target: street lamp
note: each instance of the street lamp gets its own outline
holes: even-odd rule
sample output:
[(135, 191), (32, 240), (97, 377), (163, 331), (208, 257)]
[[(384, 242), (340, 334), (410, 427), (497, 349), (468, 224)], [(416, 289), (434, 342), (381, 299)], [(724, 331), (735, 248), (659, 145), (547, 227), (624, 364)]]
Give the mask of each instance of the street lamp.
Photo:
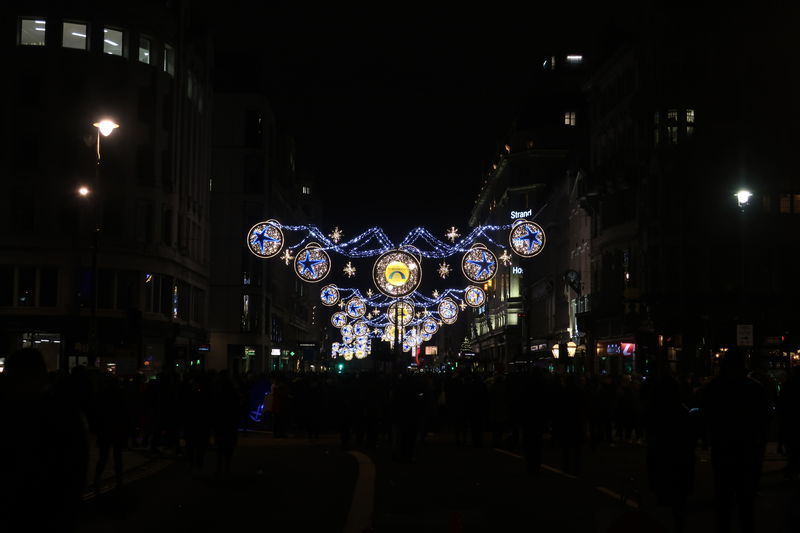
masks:
[[(96, 154), (95, 177), (93, 188), (95, 194), (92, 239), (92, 289), (90, 343), (90, 366), (95, 365), (98, 349), (97, 317), (98, 291), (98, 240), (101, 222), (100, 220), (99, 189), (101, 159), (101, 135), (105, 138), (120, 126), (109, 119), (102, 119), (92, 125), (97, 129), (96, 144)], [(87, 197), (91, 191), (88, 187), (82, 186), (78, 191), (82, 197)]]
[(750, 198), (752, 197), (752, 193), (747, 190), (743, 189), (738, 191), (735, 195), (737, 199), (739, 207), (742, 208), (749, 203)]
[(557, 343), (552, 346), (551, 351), (554, 358), (557, 359), (559, 358), (559, 351), (560, 353), (559, 344)]
[(576, 342), (570, 341), (567, 344), (567, 351), (568, 357), (573, 358), (575, 355), (577, 348)]

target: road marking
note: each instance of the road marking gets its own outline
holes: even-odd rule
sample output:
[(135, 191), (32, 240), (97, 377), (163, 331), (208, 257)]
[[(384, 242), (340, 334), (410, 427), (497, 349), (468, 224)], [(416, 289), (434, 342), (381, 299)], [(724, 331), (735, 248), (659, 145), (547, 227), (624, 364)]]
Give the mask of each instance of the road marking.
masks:
[(367, 455), (357, 451), (347, 452), (358, 461), (358, 473), (350, 509), (343, 533), (363, 533), (372, 530), (372, 521), (375, 485), (375, 465)]
[[(595, 486), (596, 490), (618, 500), (623, 501), (624, 504), (636, 509), (639, 507), (638, 503), (629, 499), (625, 498), (620, 494), (602, 486)], [(541, 464), (542, 469), (561, 475), (570, 479), (577, 479), (577, 476), (572, 475), (546, 464)], [(494, 451), (519, 459), (524, 459), (524, 456), (499, 448), (494, 448)]]

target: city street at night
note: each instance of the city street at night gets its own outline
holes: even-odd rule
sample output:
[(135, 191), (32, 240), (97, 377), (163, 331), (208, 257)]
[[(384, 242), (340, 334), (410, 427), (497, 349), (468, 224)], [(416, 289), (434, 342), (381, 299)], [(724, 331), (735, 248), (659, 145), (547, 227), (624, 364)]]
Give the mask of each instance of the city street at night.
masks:
[(226, 533), (230, 532), (311, 533), (800, 533), (800, 262), (800, 176), (797, 171), (800, 107), (800, 2), (773, 7), (542, 2), (381, 2), (8, 0), (0, 5), (0, 421), (0, 533)]

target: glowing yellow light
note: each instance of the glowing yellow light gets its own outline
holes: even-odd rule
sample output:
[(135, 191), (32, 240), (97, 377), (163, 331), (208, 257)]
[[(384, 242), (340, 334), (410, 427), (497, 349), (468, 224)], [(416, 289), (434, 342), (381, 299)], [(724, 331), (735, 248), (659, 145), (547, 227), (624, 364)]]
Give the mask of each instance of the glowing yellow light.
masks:
[(89, 188), (84, 186), (82, 186), (78, 189), (78, 193), (82, 196), (87, 196), (90, 192)]
[(567, 353), (569, 357), (574, 357), (575, 353), (576, 353), (577, 347), (576, 343), (572, 341), (571, 341), (567, 343)]
[(111, 134), (114, 130), (120, 126), (111, 120), (107, 119), (104, 119), (100, 121), (93, 124), (94, 127), (98, 128), (100, 132), (103, 136), (107, 136)]
[(400, 261), (392, 261), (387, 266), (385, 270), (385, 279), (391, 285), (399, 287), (407, 283), (410, 276), (410, 270), (408, 265)]

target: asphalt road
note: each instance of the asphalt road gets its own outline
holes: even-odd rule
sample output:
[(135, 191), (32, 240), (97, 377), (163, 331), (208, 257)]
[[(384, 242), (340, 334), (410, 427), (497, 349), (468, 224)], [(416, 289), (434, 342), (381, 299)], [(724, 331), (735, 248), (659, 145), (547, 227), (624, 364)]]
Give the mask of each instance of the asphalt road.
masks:
[[(272, 532), (439, 532), (444, 533), (514, 531), (559, 532), (674, 531), (668, 510), (657, 506), (647, 488), (642, 445), (603, 446), (595, 452), (584, 451), (584, 469), (578, 478), (560, 472), (560, 454), (551, 443), (545, 442), (545, 468), (539, 475), (529, 476), (517, 451), (508, 445), (500, 448), (456, 446), (450, 435), (435, 435), (417, 449), (412, 463), (395, 463), (387, 441), (373, 450), (343, 451), (333, 434), (313, 443), (301, 438), (275, 439), (265, 433), (243, 435), (231, 475), (215, 477), (213, 451), (203, 472), (190, 472), (187, 463), (179, 458), (164, 467), (163, 461), (148, 475), (146, 467), (139, 467), (139, 478), (117, 491), (108, 491), (86, 502), (79, 530), (88, 532), (231, 531), (256, 528)], [(758, 531), (797, 532), (800, 487), (782, 478), (782, 460), (774, 454), (767, 458), (757, 505)], [(694, 492), (690, 500), (687, 532), (714, 531), (713, 488), (707, 456), (700, 451)]]

